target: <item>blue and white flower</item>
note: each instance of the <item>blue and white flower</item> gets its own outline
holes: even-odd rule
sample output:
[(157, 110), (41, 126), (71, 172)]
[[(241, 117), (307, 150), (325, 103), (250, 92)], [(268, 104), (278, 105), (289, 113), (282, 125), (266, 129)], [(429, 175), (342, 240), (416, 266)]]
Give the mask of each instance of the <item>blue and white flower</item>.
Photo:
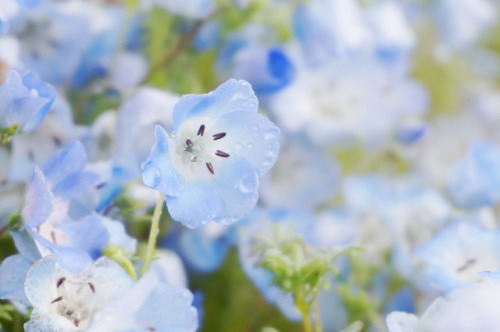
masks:
[(278, 139), (280, 130), (264, 116), (257, 113), (258, 101), (248, 82), (230, 80), (221, 85), (213, 92), (203, 95), (188, 95), (181, 98), (173, 109), (174, 131), (170, 137), (160, 125), (155, 128), (156, 142), (143, 168), (142, 178), (146, 185), (160, 191), (165, 195), (167, 206), (172, 218), (191, 228), (196, 228), (210, 221), (214, 221), (229, 224), (240, 219), (257, 204), (259, 177), (267, 172), (273, 165), (277, 157), (279, 148)]

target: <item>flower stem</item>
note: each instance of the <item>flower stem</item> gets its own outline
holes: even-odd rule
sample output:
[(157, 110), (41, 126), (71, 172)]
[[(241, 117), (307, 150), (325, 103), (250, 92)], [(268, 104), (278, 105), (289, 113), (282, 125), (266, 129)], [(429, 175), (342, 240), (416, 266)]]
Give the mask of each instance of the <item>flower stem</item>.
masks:
[(149, 238), (146, 251), (144, 258), (144, 265), (142, 271), (142, 276), (149, 270), (154, 253), (156, 242), (157, 237), (159, 232), (159, 223), (163, 205), (164, 201), (163, 195), (160, 192), (158, 198), (152, 219), (150, 231)]
[(314, 312), (315, 318), (315, 332), (323, 332), (323, 328), (322, 324), (321, 315), (318, 298), (315, 296), (312, 304)]

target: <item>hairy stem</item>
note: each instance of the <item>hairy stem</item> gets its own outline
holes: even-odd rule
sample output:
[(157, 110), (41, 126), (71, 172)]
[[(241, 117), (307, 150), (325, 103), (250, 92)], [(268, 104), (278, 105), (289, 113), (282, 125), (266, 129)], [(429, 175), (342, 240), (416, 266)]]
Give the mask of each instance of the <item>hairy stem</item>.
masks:
[(164, 201), (163, 195), (160, 192), (158, 198), (152, 219), (150, 231), (149, 238), (146, 251), (144, 258), (144, 265), (142, 271), (142, 276), (149, 270), (154, 253), (155, 248), (156, 244), (156, 240), (159, 232), (159, 223), (163, 205)]

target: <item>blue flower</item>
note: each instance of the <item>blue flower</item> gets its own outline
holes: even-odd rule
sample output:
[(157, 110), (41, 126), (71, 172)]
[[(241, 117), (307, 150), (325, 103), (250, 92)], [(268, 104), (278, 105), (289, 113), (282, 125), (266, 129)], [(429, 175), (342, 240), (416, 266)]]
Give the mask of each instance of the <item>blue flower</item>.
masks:
[(53, 87), (40, 80), (36, 74), (30, 72), (22, 76), (15, 70), (12, 69), (8, 73), (6, 81), (0, 87), (0, 128), (6, 128), (15, 125), (19, 125), (19, 131), (31, 131), (38, 127), (45, 117), (54, 101), (56, 93)]
[(441, 293), (445, 293), (461, 285), (477, 281), (484, 280), (479, 272), (490, 271), (495, 271), (498, 267), (498, 263), (500, 260), (500, 231), (484, 229), (470, 222), (462, 222), (451, 225), (438, 233), (427, 243), (416, 248), (416, 255), (424, 264), (424, 278), (432, 289)]
[(448, 178), (448, 190), (453, 200), (459, 205), (466, 208), (475, 208), (487, 206), (497, 203), (500, 199), (500, 149), (493, 144), (485, 142), (478, 142), (474, 144), (465, 157), (457, 162), (451, 167)]
[(122, 269), (118, 264), (106, 257), (101, 258), (80, 274), (70, 273), (59, 266), (53, 256), (48, 256), (33, 265), (27, 275), (25, 285), (25, 293), (34, 308), (29, 321), (24, 325), (25, 331), (31, 332), (42, 331), (84, 331), (90, 323), (95, 312), (122, 294), (133, 285), (133, 281)]
[(170, 137), (160, 125), (155, 128), (156, 142), (143, 168), (142, 178), (145, 184), (165, 194), (168, 209), (173, 219), (192, 229), (211, 221), (229, 224), (240, 219), (255, 206), (258, 196), (259, 177), (265, 173), (273, 166), (279, 151), (279, 129), (265, 117), (257, 112), (258, 104), (256, 96), (247, 82), (230, 79), (209, 94), (184, 96), (173, 109), (174, 131)]

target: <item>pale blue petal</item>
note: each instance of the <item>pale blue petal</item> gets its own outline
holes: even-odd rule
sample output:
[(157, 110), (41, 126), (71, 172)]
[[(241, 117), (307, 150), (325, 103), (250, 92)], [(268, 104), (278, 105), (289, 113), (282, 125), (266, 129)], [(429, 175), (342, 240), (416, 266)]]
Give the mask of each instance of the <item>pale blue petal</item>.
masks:
[(180, 176), (171, 162), (169, 154), (169, 148), (168, 135), (162, 126), (158, 125), (155, 127), (156, 143), (152, 149), (151, 153), (142, 170), (142, 178), (145, 185), (154, 189), (156, 189), (165, 194), (171, 196), (176, 196), (180, 194), (183, 184)]
[(182, 194), (177, 197), (171, 196), (166, 196), (166, 203), (170, 214), (173, 219), (180, 222), (190, 228), (196, 228), (214, 220), (222, 214), (224, 206), (220, 196), (217, 191), (210, 182), (207, 181), (193, 183), (186, 183), (184, 188)]
[(50, 191), (44, 175), (39, 168), (35, 164), (33, 171), (32, 179), (27, 191), (25, 199), (25, 203), (21, 213), (24, 220), (25, 226), (33, 228), (39, 226), (46, 221), (53, 210), (54, 206), (54, 198), (52, 192)]
[(136, 312), (135, 317), (138, 323), (144, 326), (152, 327), (159, 332), (181, 332), (196, 331), (198, 326), (197, 313), (195, 308), (191, 306), (193, 299), (193, 295), (186, 289), (162, 283), (158, 283), (154, 289), (150, 293), (143, 306)]
[(213, 219), (224, 224), (229, 224), (238, 220), (255, 207), (258, 197), (258, 191), (259, 181), (256, 173), (251, 163), (245, 159), (235, 155), (229, 158), (232, 162), (222, 163), (221, 161), (212, 185), (220, 196), (223, 206), (220, 214)]
[(28, 232), (32, 235), (34, 239), (44, 247), (51, 252), (56, 255), (57, 261), (62, 267), (71, 272), (76, 274), (80, 273), (86, 269), (93, 264), (93, 260), (87, 252), (78, 249), (65, 246), (61, 246), (54, 243), (48, 240), (36, 232), (32, 230), (28, 229)]
[(87, 159), (84, 146), (78, 141), (73, 141), (66, 149), (56, 154), (43, 165), (42, 170), (48, 181), (52, 184), (59, 183), (67, 177), (80, 172), (84, 169)]
[(101, 221), (101, 217), (94, 213), (76, 221), (69, 221), (61, 224), (58, 228), (64, 232), (70, 239), (67, 245), (73, 248), (81, 250), (86, 252), (95, 259), (99, 257), (104, 246), (108, 244), (110, 236), (107, 230), (103, 225)]
[(279, 151), (279, 142), (280, 130), (269, 120), (264, 116), (257, 113), (239, 111), (229, 113), (222, 116), (214, 123), (215, 132), (226, 132), (227, 134), (223, 142), (221, 139), (221, 144), (230, 145), (227, 147), (221, 147), (222, 150), (237, 156), (241, 156), (251, 162), (257, 173), (260, 176), (267, 172), (274, 164), (277, 158)]
[(48, 256), (33, 264), (33, 266), (28, 271), (25, 284), (25, 292), (28, 299), (35, 308), (42, 308), (49, 303), (55, 298), (54, 295), (57, 294), (57, 278), (56, 261), (54, 256)]
[(0, 299), (9, 300), (27, 306), (29, 305), (29, 301), (25, 294), (24, 285), (27, 273), (32, 264), (32, 262), (20, 254), (7, 257), (0, 266)]
[(25, 332), (77, 332), (81, 331), (72, 322), (60, 315), (46, 313), (39, 310), (35, 309), (32, 313), (30, 320), (24, 324)]
[(19, 231), (10, 231), (10, 235), (11, 235), (14, 241), (17, 251), (25, 257), (32, 262), (38, 261), (41, 257), (40, 253), (32, 237), (24, 229)]
[(175, 106), (173, 112), (174, 127), (178, 130), (187, 118), (208, 116), (212, 122), (225, 114), (233, 112), (257, 112), (258, 106), (258, 101), (249, 83), (242, 80), (238, 81), (233, 79), (230, 79), (208, 94), (198, 95), (189, 95), (183, 96), (179, 102)]

